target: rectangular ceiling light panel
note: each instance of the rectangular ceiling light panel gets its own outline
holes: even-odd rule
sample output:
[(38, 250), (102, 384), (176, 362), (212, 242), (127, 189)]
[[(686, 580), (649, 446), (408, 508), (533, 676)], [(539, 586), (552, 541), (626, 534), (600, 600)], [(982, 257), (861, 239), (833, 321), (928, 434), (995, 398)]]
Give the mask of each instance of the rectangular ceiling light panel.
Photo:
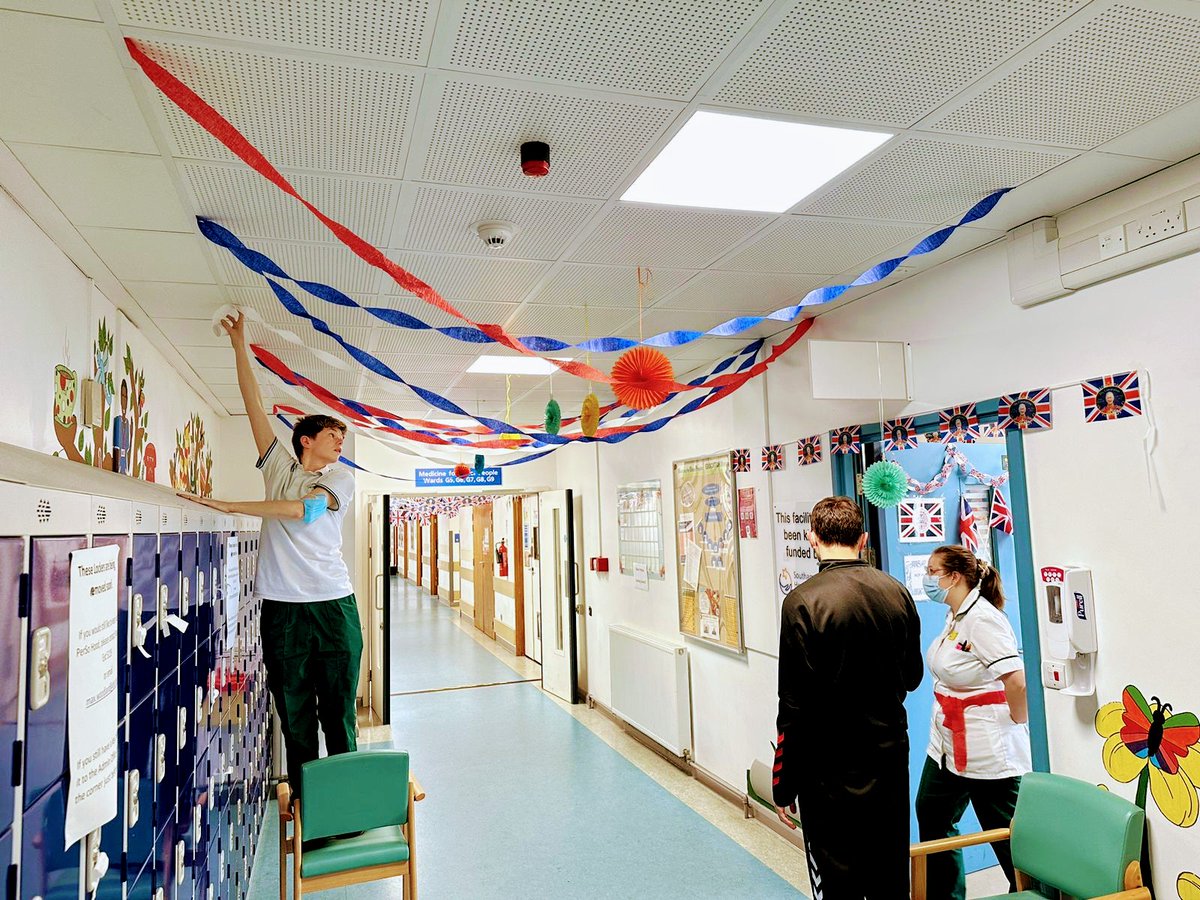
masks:
[[(481, 355), (465, 372), (475, 374), (498, 374), (535, 375), (550, 374), (558, 370), (551, 362), (544, 359), (525, 356), (515, 356)], [(555, 358), (565, 362), (567, 358)]]

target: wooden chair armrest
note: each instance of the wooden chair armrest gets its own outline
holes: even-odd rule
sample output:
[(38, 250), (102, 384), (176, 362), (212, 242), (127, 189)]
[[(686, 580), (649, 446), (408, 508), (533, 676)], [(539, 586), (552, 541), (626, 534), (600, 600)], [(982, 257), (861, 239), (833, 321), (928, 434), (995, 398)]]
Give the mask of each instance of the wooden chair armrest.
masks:
[(410, 785), (413, 792), (413, 797), (414, 801), (420, 801), (424, 799), (426, 795), (422, 787), (416, 779), (410, 775)]
[(927, 841), (910, 845), (910, 857), (926, 856), (934, 854), (982, 844), (987, 844), (1010, 839), (1010, 828), (1001, 828), (969, 834)]
[(284, 822), (292, 820), (291, 805), (291, 794), (290, 785), (286, 782), (279, 782), (276, 789), (280, 820)]
[(1152, 896), (1150, 890), (1146, 887), (1139, 887), (1107, 895), (1094, 899), (1097, 900), (1151, 900)]

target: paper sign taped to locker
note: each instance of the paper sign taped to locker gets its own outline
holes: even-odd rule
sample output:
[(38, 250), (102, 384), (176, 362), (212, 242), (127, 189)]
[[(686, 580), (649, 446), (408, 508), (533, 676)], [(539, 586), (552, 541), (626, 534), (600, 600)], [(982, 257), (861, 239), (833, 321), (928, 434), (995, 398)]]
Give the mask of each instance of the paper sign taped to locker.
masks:
[(116, 817), (118, 798), (117, 774), (118, 762), (117, 726), (118, 654), (117, 604), (118, 600), (118, 546), (111, 545), (72, 552), (70, 566), (70, 621), (68, 667), (68, 753), (69, 783), (65, 821), (65, 848), (73, 846), (78, 840)]
[(238, 612), (240, 604), (241, 582), (239, 569), (238, 548), (239, 538), (235, 535), (228, 538), (226, 558), (225, 581), (224, 592), (225, 596), (226, 624), (226, 647), (231, 649), (236, 646), (237, 636)]

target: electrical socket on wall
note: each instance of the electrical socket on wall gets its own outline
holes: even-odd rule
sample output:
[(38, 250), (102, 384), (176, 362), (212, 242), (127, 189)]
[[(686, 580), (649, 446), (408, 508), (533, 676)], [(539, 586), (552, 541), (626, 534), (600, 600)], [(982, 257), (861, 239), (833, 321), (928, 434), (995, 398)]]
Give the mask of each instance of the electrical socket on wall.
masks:
[(1125, 242), (1127, 250), (1133, 250), (1182, 233), (1186, 230), (1183, 204), (1174, 204), (1154, 211), (1136, 220), (1125, 224)]
[(1098, 235), (1100, 260), (1108, 259), (1126, 252), (1125, 226), (1117, 226), (1103, 232)]

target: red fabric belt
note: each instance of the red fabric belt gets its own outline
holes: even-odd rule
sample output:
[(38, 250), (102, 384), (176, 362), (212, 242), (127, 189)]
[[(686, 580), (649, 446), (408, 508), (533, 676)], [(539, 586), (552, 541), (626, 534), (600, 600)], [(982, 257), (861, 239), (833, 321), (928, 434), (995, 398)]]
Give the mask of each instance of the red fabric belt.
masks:
[(967, 762), (967, 748), (965, 718), (966, 708), (1007, 704), (1005, 691), (993, 691), (964, 698), (954, 697), (935, 692), (935, 697), (943, 712), (943, 723), (953, 736), (954, 763), (956, 771), (961, 772), (965, 770)]

